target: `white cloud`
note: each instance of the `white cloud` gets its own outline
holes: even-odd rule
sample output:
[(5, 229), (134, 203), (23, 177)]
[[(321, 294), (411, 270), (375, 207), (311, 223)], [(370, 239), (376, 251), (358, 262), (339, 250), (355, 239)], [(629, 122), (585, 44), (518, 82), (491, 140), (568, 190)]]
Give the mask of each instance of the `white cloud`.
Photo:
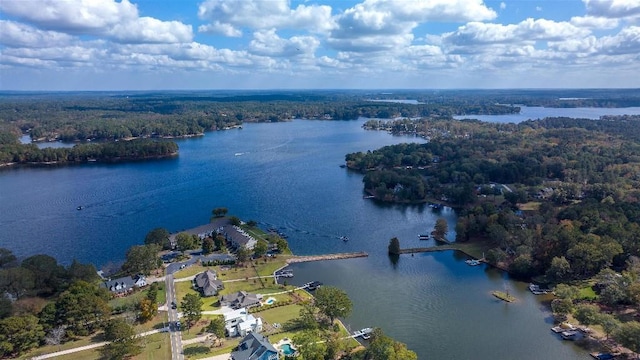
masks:
[(249, 46), (249, 51), (255, 54), (268, 56), (283, 57), (291, 57), (305, 55), (311, 57), (320, 44), (319, 40), (311, 36), (295, 36), (289, 39), (280, 38), (276, 33), (275, 29), (257, 31), (253, 35), (254, 37)]
[(65, 45), (71, 43), (75, 37), (66, 34), (53, 31), (46, 31), (40, 30), (22, 23), (5, 20), (0, 20), (0, 44), (11, 47), (45, 47)]
[(612, 18), (621, 18), (639, 16), (640, 14), (640, 1), (636, 0), (583, 0), (589, 15)]
[(570, 23), (578, 27), (588, 28), (595, 29), (613, 29), (619, 26), (619, 21), (616, 19), (608, 18), (604, 17), (586, 16), (577, 16), (571, 18)]
[(459, 46), (471, 46), (480, 44), (501, 43), (528, 43), (542, 40), (551, 41), (577, 37), (587, 36), (590, 32), (585, 29), (579, 28), (567, 22), (559, 22), (543, 19), (536, 20), (529, 18), (517, 24), (501, 25), (503, 24), (472, 22), (458, 28), (458, 31), (443, 34), (443, 42)]
[(13, 0), (1, 0), (0, 5), (0, 10), (11, 16), (46, 30), (51, 30), (70, 34), (103, 36), (108, 37), (116, 41), (127, 42), (179, 42), (190, 41), (193, 37), (191, 26), (177, 21), (166, 22), (153, 18), (139, 16), (137, 6), (126, 0), (118, 2), (111, 0), (31, 0), (27, 1)]
[(107, 34), (116, 41), (127, 43), (178, 43), (191, 41), (193, 37), (192, 29), (190, 25), (186, 25), (177, 21), (161, 21), (157, 19), (149, 17), (142, 17), (133, 21), (121, 23), (116, 25), (107, 31)]
[(258, 29), (283, 28), (302, 29), (313, 32), (323, 32), (332, 28), (331, 7), (324, 5), (313, 5), (309, 6), (301, 5), (294, 9), (290, 8), (289, 0), (206, 0), (199, 5), (198, 13), (199, 19), (211, 21), (209, 25), (199, 26), (199, 31), (229, 36), (239, 36), (242, 32), (242, 28)]
[(630, 54), (635, 55), (640, 61), (640, 27), (636, 26), (631, 26), (621, 30), (618, 34), (611, 36), (606, 36), (598, 40), (598, 50), (607, 54)]
[(540, 6), (536, 6), (535, 10), (539, 12), (540, 12), (544, 9)]
[(337, 27), (331, 31), (328, 43), (336, 49), (346, 51), (377, 51), (409, 46), (414, 38), (412, 33), (413, 29), (423, 22), (434, 21), (446, 21), (463, 22), (471, 20), (488, 20), (493, 19), (497, 16), (495, 12), (483, 4), (482, 0), (444, 0), (422, 1), (387, 0), (366, 0), (336, 16)]
[(506, 8), (507, 6), (505, 2), (501, 2), (499, 6), (501, 10), (507, 9)]

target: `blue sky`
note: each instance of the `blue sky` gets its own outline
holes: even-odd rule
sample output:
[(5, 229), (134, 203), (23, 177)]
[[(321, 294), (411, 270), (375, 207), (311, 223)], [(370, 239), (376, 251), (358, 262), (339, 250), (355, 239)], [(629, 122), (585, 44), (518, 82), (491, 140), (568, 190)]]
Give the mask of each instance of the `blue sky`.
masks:
[(187, 89), (442, 88), (560, 88), (583, 87), (640, 87), (640, 0), (520, 0), (508, 1), (458, 0), (37, 0), (1, 0), (0, 5), (0, 90), (132, 90)]

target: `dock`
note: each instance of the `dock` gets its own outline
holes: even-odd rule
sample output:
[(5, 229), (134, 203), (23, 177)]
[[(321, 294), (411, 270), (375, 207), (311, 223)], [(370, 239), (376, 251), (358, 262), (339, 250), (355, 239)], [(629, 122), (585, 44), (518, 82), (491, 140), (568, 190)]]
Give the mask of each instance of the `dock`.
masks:
[(408, 248), (404, 249), (400, 249), (400, 254), (406, 254), (419, 253), (432, 252), (445, 251), (452, 250), (456, 250), (458, 249), (454, 246), (448, 245), (444, 245), (442, 246), (428, 247)]
[(332, 260), (346, 259), (355, 258), (368, 257), (368, 253), (364, 252), (353, 252), (351, 253), (341, 253), (320, 255), (302, 256), (293, 256), (285, 261), (289, 264), (296, 263), (317, 261)]

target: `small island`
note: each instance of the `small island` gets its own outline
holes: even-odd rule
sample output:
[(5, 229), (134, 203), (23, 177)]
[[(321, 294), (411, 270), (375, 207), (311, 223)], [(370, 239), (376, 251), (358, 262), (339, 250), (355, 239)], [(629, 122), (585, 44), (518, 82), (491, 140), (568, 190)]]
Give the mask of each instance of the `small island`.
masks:
[(510, 303), (516, 301), (517, 299), (513, 296), (511, 295), (507, 292), (497, 291), (493, 291), (491, 294), (495, 297), (502, 301)]

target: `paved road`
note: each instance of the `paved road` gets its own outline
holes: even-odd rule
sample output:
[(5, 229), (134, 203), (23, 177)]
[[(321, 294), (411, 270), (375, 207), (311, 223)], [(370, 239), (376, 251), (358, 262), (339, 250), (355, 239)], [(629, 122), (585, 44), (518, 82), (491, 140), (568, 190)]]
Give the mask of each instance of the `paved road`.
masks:
[(171, 304), (175, 301), (177, 305), (175, 290), (175, 286), (172, 274), (167, 274), (165, 279), (166, 287), (168, 310), (168, 317), (170, 333), (172, 360), (184, 360), (181, 333), (179, 326), (178, 310), (172, 308)]

